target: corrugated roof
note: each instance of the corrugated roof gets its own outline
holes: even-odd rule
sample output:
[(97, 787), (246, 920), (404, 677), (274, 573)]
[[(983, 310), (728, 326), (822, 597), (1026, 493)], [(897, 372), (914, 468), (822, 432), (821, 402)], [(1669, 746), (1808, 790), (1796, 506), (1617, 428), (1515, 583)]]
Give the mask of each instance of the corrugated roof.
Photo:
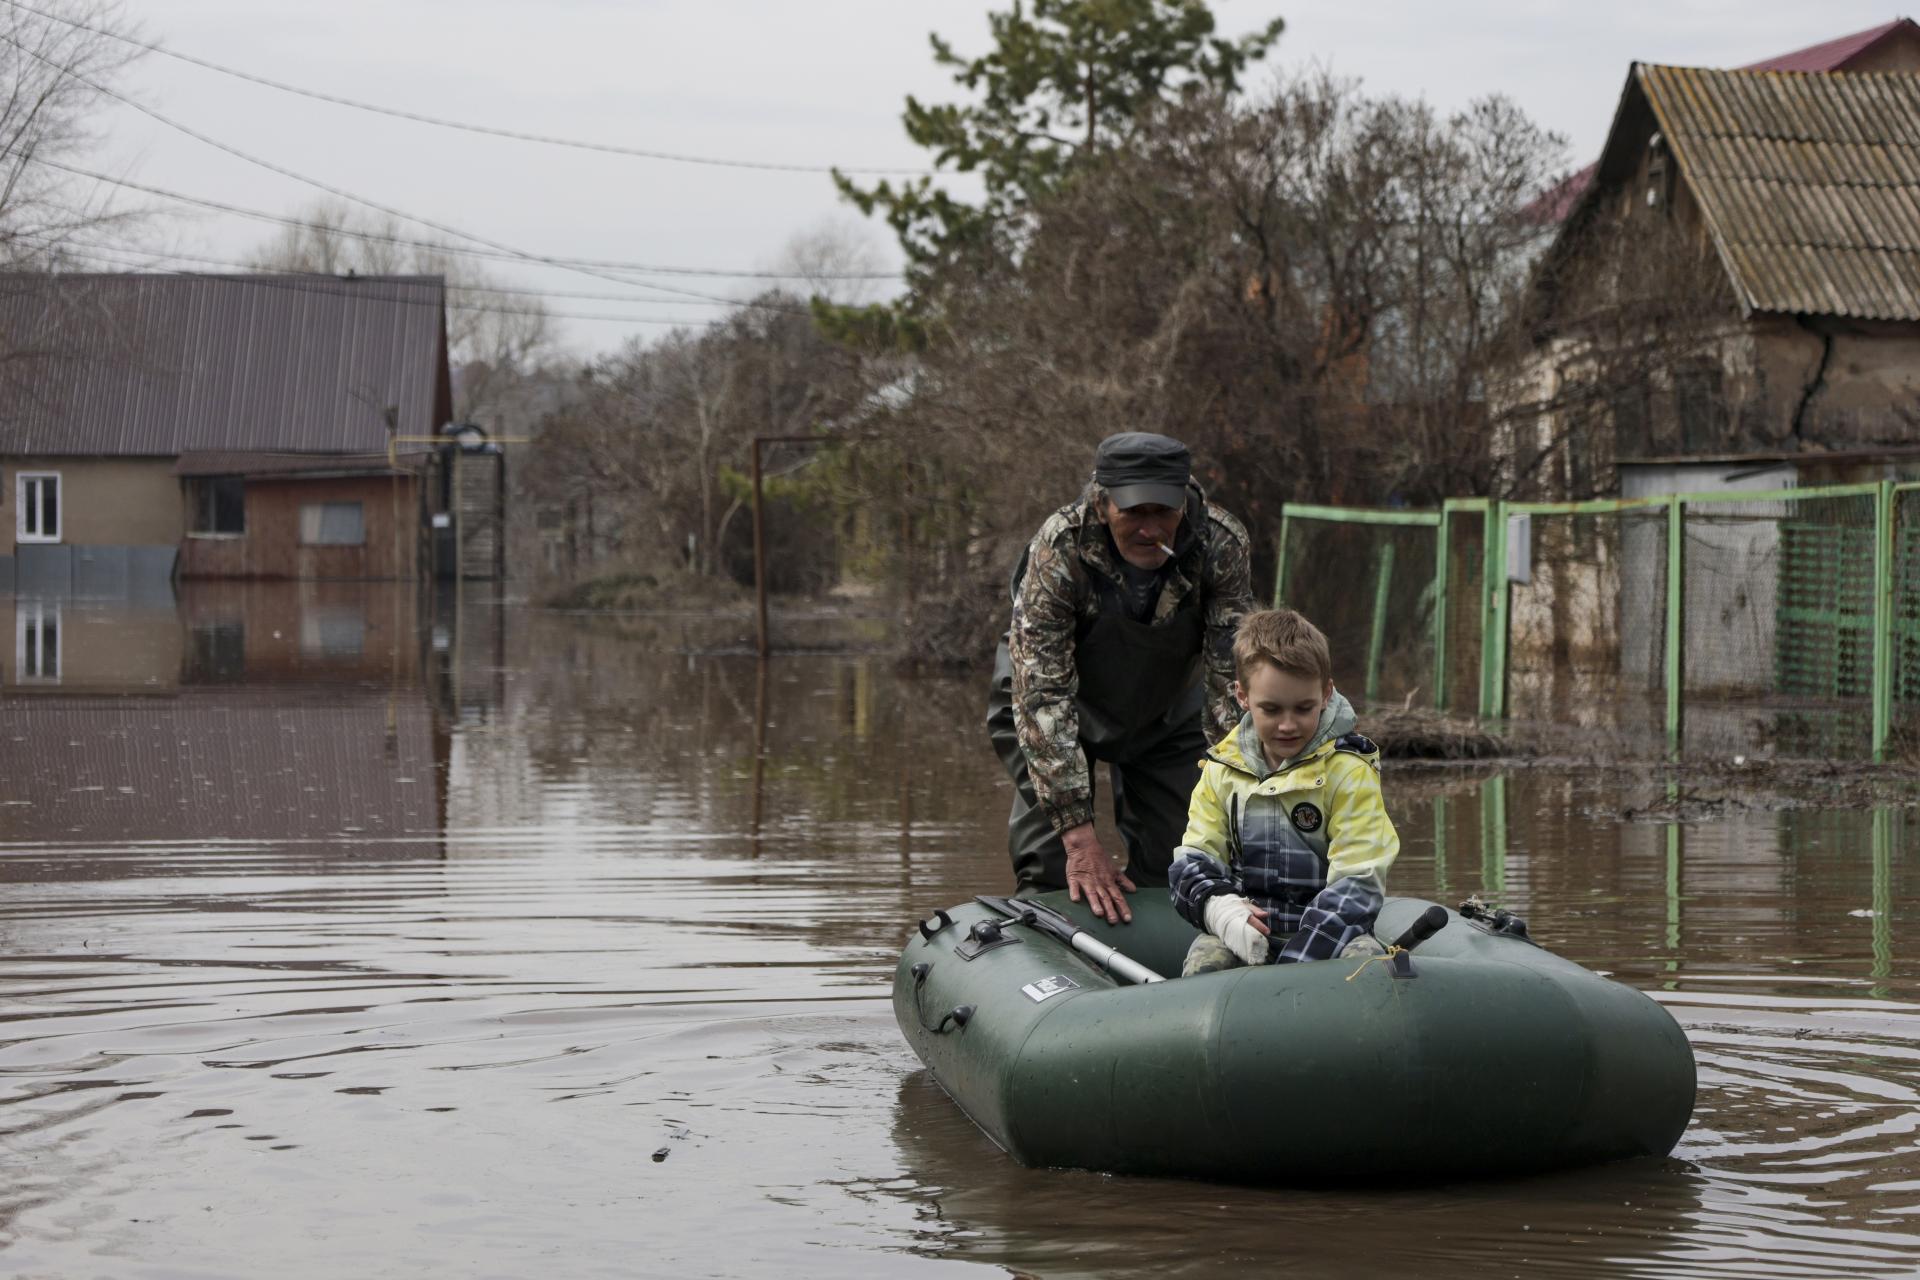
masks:
[(0, 454), (163, 456), (202, 451), (385, 453), (390, 406), (399, 434), (430, 435), (445, 411), (444, 280), (437, 276), (347, 278), (309, 275), (74, 274), (0, 277), (0, 337), (11, 351), (37, 354), (9, 365), (0, 407)]
[(1795, 73), (1710, 70), (1639, 65), (1634, 74), (1698, 202), (1735, 287), (1749, 311), (1920, 321), (1920, 76), (1900, 73)]
[[(1911, 39), (1920, 39), (1920, 27), (1912, 19), (1903, 17), (1888, 23), (1746, 65), (1740, 70), (1765, 71), (1829, 72), (1846, 69), (1889, 39), (1903, 35)], [(1599, 166), (1596, 161), (1561, 180), (1526, 207), (1523, 214), (1537, 223), (1554, 224), (1564, 220), (1594, 182)]]

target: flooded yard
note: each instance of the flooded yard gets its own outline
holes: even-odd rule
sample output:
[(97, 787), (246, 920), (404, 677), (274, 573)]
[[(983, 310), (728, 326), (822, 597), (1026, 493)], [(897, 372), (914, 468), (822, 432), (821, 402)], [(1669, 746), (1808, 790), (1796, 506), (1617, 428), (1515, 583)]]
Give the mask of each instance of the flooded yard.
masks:
[(1010, 884), (1003, 844), (1007, 788), (983, 736), (980, 688), (897, 676), (878, 658), (693, 656), (688, 622), (599, 620), (470, 602), (459, 611), (380, 586), (187, 591), (177, 604), (17, 608), (0, 696), (0, 1268), (21, 1277), (642, 1276), (1212, 1276), (1232, 1266), (1307, 1276), (1910, 1276), (1920, 1268), (1920, 967), (1903, 943), (1915, 896), (1916, 816), (1903, 807), (1811, 802), (1676, 804), (1659, 780), (1581, 768), (1389, 768), (1386, 797), (1405, 844), (1391, 890), (1453, 902), (1479, 892), (1524, 913), (1545, 945), (1653, 994), (1686, 1028), (1701, 1069), (1696, 1117), (1673, 1158), (1550, 1177), (1413, 1188), (1253, 1189), (1020, 1168), (1000, 1154), (922, 1072), (894, 1028), (888, 989), (898, 944), (920, 914)]

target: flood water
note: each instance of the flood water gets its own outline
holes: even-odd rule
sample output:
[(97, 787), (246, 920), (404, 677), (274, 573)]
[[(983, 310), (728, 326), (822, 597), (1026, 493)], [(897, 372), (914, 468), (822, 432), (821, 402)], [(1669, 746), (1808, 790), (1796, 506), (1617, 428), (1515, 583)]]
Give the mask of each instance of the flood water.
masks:
[(1004, 786), (980, 728), (980, 690), (967, 683), (902, 680), (872, 658), (695, 656), (709, 637), (691, 621), (586, 619), (470, 602), (455, 615), (383, 587), (198, 589), (160, 606), (1, 606), (0, 792), (0, 1269), (21, 1277), (1191, 1276), (1282, 1271), (1294, 1276), (1909, 1276), (1920, 1272), (1920, 996), (1909, 948), (1919, 822), (1905, 809), (1744, 806), (1696, 796), (1677, 825), (1637, 817), (1665, 792), (1588, 770), (1388, 770), (1387, 797), (1405, 845), (1391, 889), (1451, 901), (1479, 891), (1524, 912), (1545, 944), (1653, 994), (1687, 1029), (1702, 1077), (1696, 1117), (1673, 1158), (1550, 1177), (1437, 1186), (1267, 1190), (1020, 1168), (999, 1153), (922, 1072), (895, 1029), (888, 998), (893, 958), (912, 921), (932, 908), (1005, 888)]

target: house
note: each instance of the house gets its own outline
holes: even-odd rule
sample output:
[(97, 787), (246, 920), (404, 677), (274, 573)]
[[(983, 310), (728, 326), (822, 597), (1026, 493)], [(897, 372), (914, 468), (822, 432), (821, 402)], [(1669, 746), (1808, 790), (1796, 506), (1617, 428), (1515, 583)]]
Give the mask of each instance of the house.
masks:
[[(1690, 507), (1685, 530), (1684, 686), (1690, 694), (1782, 709), (1772, 734), (1813, 700), (1824, 709), (1807, 723), (1866, 723), (1826, 713), (1866, 696), (1870, 673), (1875, 507), (1871, 496), (1802, 502), (1791, 490), (1920, 476), (1920, 92), (1920, 75), (1909, 71), (1720, 71), (1635, 64), (1592, 179), (1535, 268), (1523, 320), (1524, 348), (1495, 393), (1496, 448), (1508, 496), (1548, 500), (1766, 489), (1782, 497)], [(1662, 512), (1534, 518), (1527, 532), (1533, 579), (1513, 589), (1515, 685), (1532, 673), (1590, 670), (1660, 687), (1668, 536)], [(1916, 39), (1908, 22), (1874, 45), (1887, 58), (1910, 56)], [(1716, 731), (1736, 740), (1739, 706)], [(1689, 733), (1709, 722), (1690, 714)]]
[(1511, 492), (1545, 499), (1615, 492), (1624, 466), (1718, 459), (1736, 471), (1753, 455), (1902, 450), (1920, 440), (1920, 200), (1920, 75), (1901, 72), (1810, 73), (1700, 70), (1635, 64), (1593, 181), (1535, 269), (1526, 318), (1528, 347), (1497, 397)]
[(0, 445), (0, 588), (36, 595), (117, 595), (165, 590), (170, 578), (412, 579), (433, 567), (431, 528), (451, 525), (448, 468), (461, 447), (442, 431), (452, 416), (443, 280), (436, 276), (344, 277), (306, 275), (74, 274), (0, 279)]

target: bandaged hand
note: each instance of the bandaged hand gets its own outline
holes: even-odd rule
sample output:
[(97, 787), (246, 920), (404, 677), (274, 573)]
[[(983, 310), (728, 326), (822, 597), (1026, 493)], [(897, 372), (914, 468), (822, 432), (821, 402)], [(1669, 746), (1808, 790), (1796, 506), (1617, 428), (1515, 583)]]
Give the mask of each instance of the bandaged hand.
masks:
[(1219, 939), (1244, 963), (1251, 966), (1265, 964), (1269, 956), (1269, 942), (1263, 927), (1266, 913), (1243, 896), (1217, 893), (1206, 900), (1204, 913), (1207, 931)]

